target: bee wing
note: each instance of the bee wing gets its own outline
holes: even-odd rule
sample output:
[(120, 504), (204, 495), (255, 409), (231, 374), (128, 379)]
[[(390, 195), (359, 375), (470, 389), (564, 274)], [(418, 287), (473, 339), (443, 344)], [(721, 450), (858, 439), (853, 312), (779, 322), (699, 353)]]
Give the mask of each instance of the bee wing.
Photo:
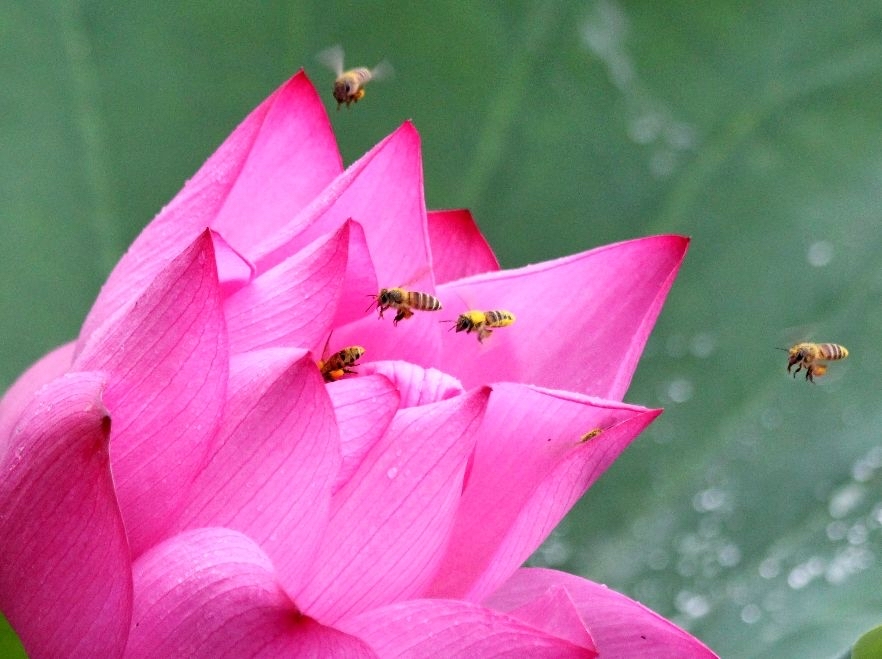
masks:
[(342, 46), (337, 44), (322, 51), (316, 55), (316, 59), (321, 63), (333, 71), (338, 77), (343, 74), (344, 56), (344, 52)]
[(384, 59), (371, 70), (371, 79), (375, 81), (380, 80), (387, 80), (394, 77), (394, 70), (391, 64), (388, 60)]

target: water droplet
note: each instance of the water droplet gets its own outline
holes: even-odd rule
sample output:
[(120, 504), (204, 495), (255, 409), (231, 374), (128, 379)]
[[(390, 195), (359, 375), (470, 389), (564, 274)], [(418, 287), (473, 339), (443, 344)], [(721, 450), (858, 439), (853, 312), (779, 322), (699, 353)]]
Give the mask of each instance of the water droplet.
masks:
[(820, 556), (813, 556), (803, 563), (794, 567), (788, 575), (787, 580), (788, 586), (795, 590), (801, 589), (805, 587), (818, 577), (824, 574), (825, 570), (825, 562)]
[(719, 564), (723, 567), (731, 568), (736, 566), (740, 563), (742, 555), (740, 549), (737, 545), (731, 543), (727, 543), (719, 549), (717, 557)]
[(869, 534), (867, 528), (862, 523), (858, 522), (849, 529), (846, 537), (849, 544), (857, 546), (866, 543)]
[(848, 530), (848, 525), (842, 521), (833, 521), (826, 526), (826, 534), (828, 539), (834, 542), (843, 540), (845, 537)]
[(697, 333), (692, 339), (690, 343), (690, 353), (694, 356), (700, 358), (707, 358), (713, 353), (716, 347), (717, 340), (711, 333)]
[(707, 512), (719, 509), (726, 502), (726, 493), (722, 490), (718, 488), (708, 488), (697, 493), (693, 498), (693, 508), (698, 512)]
[(806, 257), (810, 265), (817, 267), (822, 267), (829, 264), (833, 257), (833, 246), (829, 241), (823, 240), (812, 243), (808, 248)]
[(765, 579), (772, 579), (776, 577), (780, 574), (781, 567), (780, 562), (777, 558), (765, 558), (760, 564), (758, 570), (760, 576)]
[(752, 603), (744, 606), (741, 611), (741, 618), (744, 623), (749, 624), (753, 624), (759, 621), (762, 616), (762, 611), (758, 605)]
[(679, 611), (694, 619), (704, 617), (710, 610), (710, 604), (708, 600), (705, 596), (687, 591), (682, 591), (675, 597), (675, 605)]
[(387, 470), (387, 476), (389, 479), (393, 479), (397, 476), (398, 472), (399, 471), (397, 467), (392, 467)]
[(828, 505), (828, 511), (831, 517), (838, 519), (844, 517), (852, 511), (855, 507), (861, 503), (865, 495), (865, 488), (857, 483), (852, 483), (842, 487), (831, 495)]
[(694, 393), (694, 387), (691, 381), (684, 378), (680, 378), (670, 382), (667, 388), (667, 394), (671, 401), (678, 403), (682, 403), (691, 399)]

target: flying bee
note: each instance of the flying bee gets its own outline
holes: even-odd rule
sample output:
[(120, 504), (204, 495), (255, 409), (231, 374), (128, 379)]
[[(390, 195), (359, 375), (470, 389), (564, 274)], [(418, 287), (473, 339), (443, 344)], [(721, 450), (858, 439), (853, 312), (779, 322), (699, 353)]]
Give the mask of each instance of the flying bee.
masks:
[(442, 309), (441, 301), (427, 293), (406, 290), (398, 286), (398, 288), (382, 288), (377, 295), (371, 295), (375, 302), (372, 306), (379, 310), (379, 318), (383, 318), (383, 312), (393, 307), (397, 312), (392, 324), (396, 325), (402, 320), (412, 317), (414, 314), (413, 310), (426, 311), (436, 311)]
[(318, 367), (323, 377), (326, 382), (334, 382), (341, 379), (347, 374), (358, 374), (349, 368), (357, 365), (357, 361), (364, 355), (365, 349), (360, 346), (348, 346), (327, 356), (327, 350), (330, 339), (330, 335), (324, 349), (322, 359), (318, 361)]
[(848, 350), (843, 346), (832, 343), (816, 343), (804, 342), (793, 345), (789, 350), (784, 349), (790, 354), (787, 368), (788, 374), (794, 365), (798, 366), (793, 373), (794, 377), (803, 367), (806, 371), (806, 380), (813, 382), (815, 377), (821, 377), (826, 373), (828, 366), (825, 362), (839, 360), (848, 357)]
[(348, 107), (351, 103), (356, 103), (364, 97), (365, 93), (364, 86), (372, 80), (379, 80), (392, 74), (392, 67), (385, 60), (372, 69), (364, 67), (357, 67), (344, 71), (343, 63), (344, 59), (344, 53), (341, 46), (336, 45), (320, 53), (317, 57), (320, 61), (334, 71), (337, 77), (334, 84), (333, 95), (338, 104), (338, 111), (344, 102)]
[(459, 315), (452, 328), (457, 332), (465, 331), (466, 333), (477, 332), (478, 341), (481, 343), (492, 334), (493, 329), (509, 326), (515, 322), (516, 318), (511, 312), (502, 310), (481, 311), (477, 310), (469, 310)]

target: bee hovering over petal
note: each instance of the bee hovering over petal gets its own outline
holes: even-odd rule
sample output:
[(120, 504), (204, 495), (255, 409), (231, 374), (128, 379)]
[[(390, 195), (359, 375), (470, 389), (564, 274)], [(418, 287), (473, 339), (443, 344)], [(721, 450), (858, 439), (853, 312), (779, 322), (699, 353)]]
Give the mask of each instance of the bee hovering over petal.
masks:
[(825, 362), (839, 360), (847, 358), (849, 353), (845, 347), (832, 343), (820, 343), (802, 342), (794, 345), (788, 349), (780, 349), (787, 351), (789, 355), (787, 370), (789, 374), (793, 365), (798, 366), (793, 373), (794, 378), (801, 369), (806, 368), (806, 380), (813, 382), (815, 377), (821, 377), (826, 373), (828, 366)]
[(364, 355), (365, 349), (360, 346), (348, 346), (328, 356), (328, 348), (331, 336), (329, 335), (323, 351), (322, 359), (317, 364), (325, 382), (334, 382), (341, 379), (347, 374), (358, 374), (349, 367), (357, 365), (357, 361)]
[(333, 95), (338, 104), (338, 111), (344, 102), (348, 108), (351, 103), (356, 103), (364, 97), (365, 93), (364, 86), (372, 80), (379, 80), (390, 77), (393, 72), (391, 65), (385, 60), (372, 69), (361, 67), (344, 70), (344, 51), (339, 44), (320, 52), (317, 59), (333, 71), (337, 76), (334, 84)]
[(456, 321), (445, 321), (455, 323), (452, 327), (456, 332), (477, 333), (477, 340), (481, 343), (492, 334), (492, 330), (508, 326), (514, 323), (516, 318), (513, 313), (503, 310), (492, 310), (488, 311), (470, 310), (459, 315)]
[(397, 312), (393, 322), (395, 326), (402, 320), (412, 317), (415, 310), (424, 311), (436, 311), (442, 309), (441, 301), (430, 294), (416, 291), (410, 291), (398, 286), (398, 288), (382, 288), (377, 295), (370, 295), (376, 301), (369, 306), (378, 309), (379, 318), (383, 318), (383, 312), (393, 307)]

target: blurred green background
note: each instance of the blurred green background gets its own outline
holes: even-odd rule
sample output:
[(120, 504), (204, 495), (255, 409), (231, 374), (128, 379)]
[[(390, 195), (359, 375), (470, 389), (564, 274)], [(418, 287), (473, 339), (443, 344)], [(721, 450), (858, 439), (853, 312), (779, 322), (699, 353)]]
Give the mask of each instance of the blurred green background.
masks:
[[(363, 103), (340, 113), (325, 94), (345, 162), (351, 162), (409, 117), (422, 135), (427, 202), (430, 208), (470, 207), (506, 268), (647, 234), (677, 232), (693, 236), (691, 248), (626, 400), (667, 411), (602, 478), (533, 559), (608, 584), (680, 623), (726, 657), (823, 657), (836, 655), (882, 617), (882, 386), (882, 7), (879, 2), (595, 2), (304, 2), (147, 4), (100, 2), (0, 2), (0, 304), (0, 389), (45, 351), (73, 337), (107, 273), (128, 244), (251, 108), (302, 65), (324, 93), (333, 76), (316, 64), (316, 52), (343, 43), (351, 66), (391, 60), (396, 78), (372, 85)], [(852, 354), (816, 386), (787, 377), (781, 347), (801, 339), (842, 342)]]

